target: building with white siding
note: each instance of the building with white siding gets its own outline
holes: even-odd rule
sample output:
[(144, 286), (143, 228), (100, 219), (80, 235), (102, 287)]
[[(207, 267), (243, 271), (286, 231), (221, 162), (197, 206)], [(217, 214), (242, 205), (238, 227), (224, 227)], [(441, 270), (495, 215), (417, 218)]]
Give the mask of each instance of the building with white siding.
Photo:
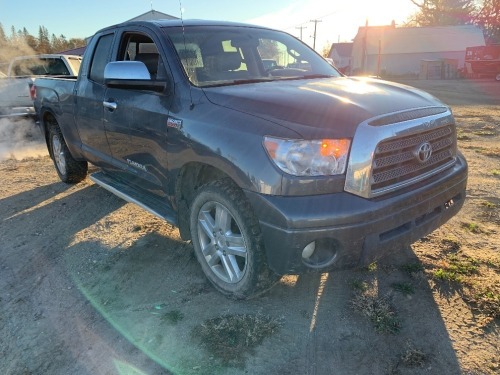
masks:
[(432, 27), (397, 27), (393, 24), (386, 26), (368, 26), (360, 27), (356, 36), (353, 41), (353, 46), (351, 60), (351, 73), (358, 74), (381, 75), (408, 75), (419, 76), (422, 62), (437, 61), (456, 61), (458, 68), (463, 68), (466, 48), (472, 46), (485, 46), (485, 41), (482, 31), (474, 25)]

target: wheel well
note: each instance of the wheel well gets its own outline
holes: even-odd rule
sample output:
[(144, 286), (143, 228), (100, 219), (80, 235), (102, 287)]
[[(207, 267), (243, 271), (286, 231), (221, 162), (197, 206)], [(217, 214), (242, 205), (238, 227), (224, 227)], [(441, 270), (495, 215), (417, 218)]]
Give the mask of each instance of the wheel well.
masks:
[(200, 163), (191, 163), (186, 165), (181, 169), (176, 182), (175, 193), (179, 222), (179, 229), (181, 237), (185, 240), (191, 239), (189, 227), (189, 209), (194, 198), (198, 188), (212, 181), (226, 178), (231, 179), (227, 174), (212, 166)]

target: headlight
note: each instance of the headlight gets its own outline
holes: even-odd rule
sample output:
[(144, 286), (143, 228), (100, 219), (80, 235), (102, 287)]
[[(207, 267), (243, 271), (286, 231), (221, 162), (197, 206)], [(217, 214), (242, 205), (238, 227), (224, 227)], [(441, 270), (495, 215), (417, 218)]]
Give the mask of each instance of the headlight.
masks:
[(332, 139), (310, 140), (300, 140), (282, 139), (270, 137), (264, 137), (264, 145), (270, 158), (282, 171), (295, 176), (321, 176), (336, 175), (345, 173), (350, 145), (350, 139)]

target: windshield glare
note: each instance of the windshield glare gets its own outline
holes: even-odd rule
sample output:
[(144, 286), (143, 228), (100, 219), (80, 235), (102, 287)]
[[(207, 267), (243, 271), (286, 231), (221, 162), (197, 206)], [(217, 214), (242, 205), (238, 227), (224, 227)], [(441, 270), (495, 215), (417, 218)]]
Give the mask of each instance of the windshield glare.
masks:
[(303, 43), (290, 35), (282, 32), (250, 27), (237, 27), (229, 26), (214, 27), (192, 26), (183, 28), (166, 28), (165, 32), (175, 48), (183, 65), (185, 72), (192, 84), (202, 87), (236, 84), (283, 79), (296, 79), (312, 77), (336, 77), (340, 76), (337, 70)]

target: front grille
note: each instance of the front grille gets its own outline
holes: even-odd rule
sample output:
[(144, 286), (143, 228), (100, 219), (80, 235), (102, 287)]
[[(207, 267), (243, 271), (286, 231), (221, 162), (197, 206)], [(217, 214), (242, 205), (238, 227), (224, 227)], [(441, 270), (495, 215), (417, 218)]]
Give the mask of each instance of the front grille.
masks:
[[(387, 140), (378, 144), (375, 150), (372, 167), (371, 187), (372, 191), (383, 190), (407, 183), (424, 175), (429, 176), (445, 167), (453, 162), (456, 156), (455, 131), (453, 125), (447, 125), (442, 127), (411, 135)], [(418, 157), (418, 149), (425, 144), (430, 144), (432, 151), (431, 156), (423, 163)]]

